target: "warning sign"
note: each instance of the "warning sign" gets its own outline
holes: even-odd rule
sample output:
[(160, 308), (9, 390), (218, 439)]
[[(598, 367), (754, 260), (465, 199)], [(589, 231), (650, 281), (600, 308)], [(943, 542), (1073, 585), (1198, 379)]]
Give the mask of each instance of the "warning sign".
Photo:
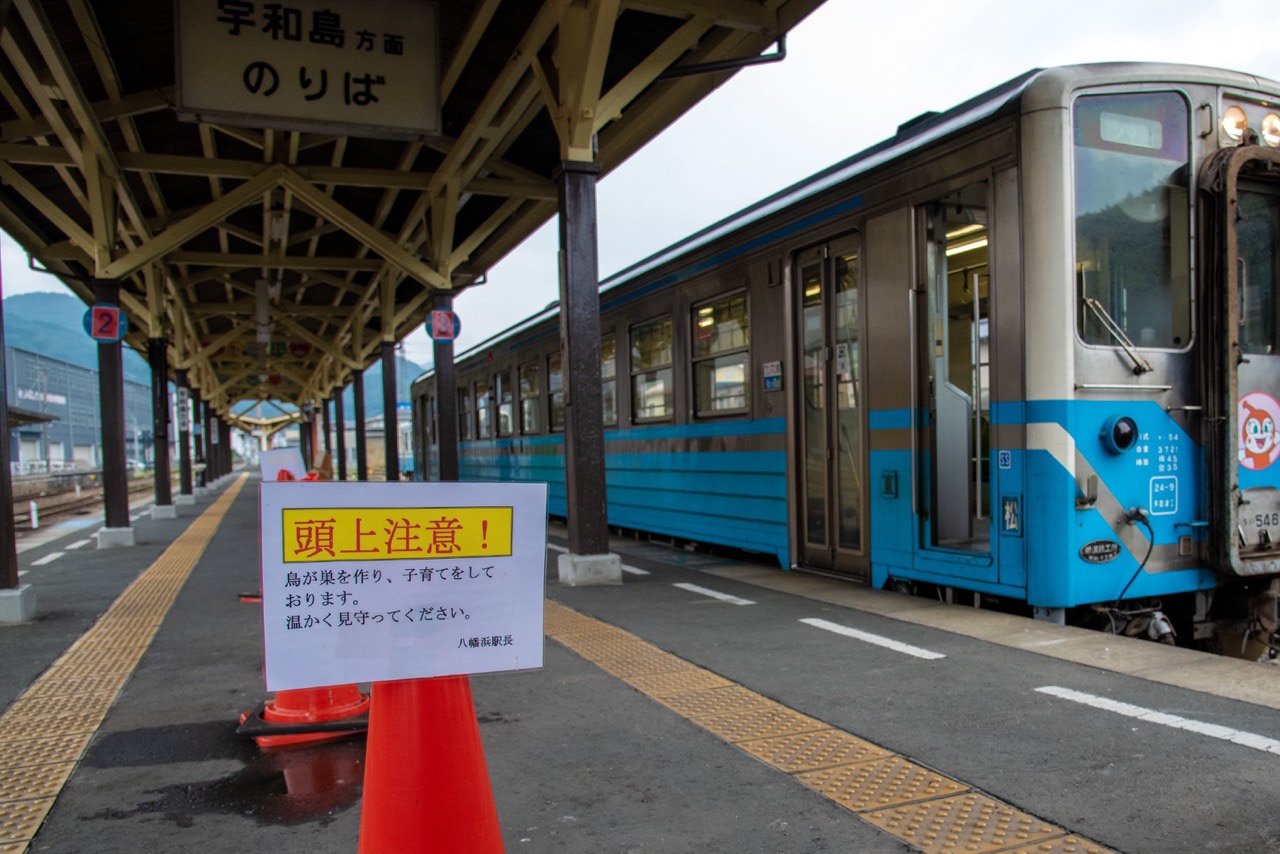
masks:
[(542, 666), (546, 509), (546, 484), (284, 482), (263, 482), (261, 487), (262, 581), (266, 686), (270, 690), (535, 668)]

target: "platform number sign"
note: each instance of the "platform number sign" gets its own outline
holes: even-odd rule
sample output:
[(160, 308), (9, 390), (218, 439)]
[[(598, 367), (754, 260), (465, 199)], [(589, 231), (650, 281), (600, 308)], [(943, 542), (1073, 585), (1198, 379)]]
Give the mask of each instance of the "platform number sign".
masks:
[(83, 323), (87, 334), (96, 341), (103, 343), (114, 343), (123, 339), (128, 330), (128, 322), (127, 317), (116, 304), (105, 303), (97, 303), (90, 307), (86, 312), (83, 318)]
[(427, 328), (428, 335), (435, 341), (452, 341), (457, 339), (461, 330), (461, 324), (458, 315), (454, 312), (446, 310), (432, 310), (428, 319)]

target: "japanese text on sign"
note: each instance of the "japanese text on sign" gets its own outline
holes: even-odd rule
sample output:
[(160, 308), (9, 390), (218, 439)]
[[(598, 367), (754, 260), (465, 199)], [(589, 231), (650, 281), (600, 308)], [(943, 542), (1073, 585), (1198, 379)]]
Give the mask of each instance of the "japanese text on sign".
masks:
[(389, 136), (421, 136), (439, 132), (439, 110), (437, 92), (438, 59), (434, 4), (406, 0), (364, 0), (359, 4), (336, 4), (327, 0), (291, 0), (282, 3), (257, 0), (178, 0), (180, 113), (189, 118), (215, 117), (253, 126), (373, 129)]
[(467, 508), (344, 508), (286, 509), (283, 513), (282, 559), (285, 563), (357, 560), (390, 560), (423, 556), (437, 556), (453, 558), (511, 555), (512, 546), (512, 507)]

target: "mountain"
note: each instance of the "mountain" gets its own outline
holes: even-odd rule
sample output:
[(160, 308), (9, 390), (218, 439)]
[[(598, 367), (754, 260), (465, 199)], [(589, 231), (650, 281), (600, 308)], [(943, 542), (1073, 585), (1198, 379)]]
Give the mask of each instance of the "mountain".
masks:
[[(47, 292), (37, 292), (6, 297), (3, 301), (5, 345), (29, 351), (97, 371), (97, 343), (90, 338), (83, 325), (83, 317), (88, 307), (73, 295)], [(125, 346), (122, 360), (125, 379), (150, 386), (150, 367), (137, 352)]]
[[(10, 296), (3, 300), (5, 344), (91, 369), (97, 371), (97, 345), (84, 330), (82, 318), (88, 307), (73, 295), (48, 292), (39, 292)], [(381, 361), (365, 370), (364, 379), (367, 418), (383, 415)], [(123, 353), (124, 374), (127, 380), (150, 386), (150, 367), (137, 352), (126, 346)], [(397, 401), (403, 403), (409, 401), (409, 385), (426, 369), (406, 358), (399, 358), (397, 366)], [(344, 396), (344, 418), (349, 423), (353, 423), (355, 414), (353, 393), (349, 385)]]

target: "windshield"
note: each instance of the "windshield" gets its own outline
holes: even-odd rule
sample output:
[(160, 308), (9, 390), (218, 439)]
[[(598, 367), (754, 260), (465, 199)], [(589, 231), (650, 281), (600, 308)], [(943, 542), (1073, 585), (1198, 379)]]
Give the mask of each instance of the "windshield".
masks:
[(1191, 333), (1189, 209), (1188, 205), (1189, 111), (1184, 97), (1172, 92), (1085, 96), (1075, 101), (1074, 155), (1078, 334), (1088, 345), (1126, 346), (1125, 338), (1137, 347), (1178, 349), (1188, 345)]
[(1243, 191), (1239, 195), (1237, 231), (1239, 243), (1240, 289), (1241, 312), (1240, 321), (1240, 345), (1243, 353), (1274, 354), (1280, 351), (1278, 335), (1277, 313), (1280, 309), (1277, 299), (1280, 266), (1277, 262), (1280, 251), (1280, 197), (1270, 193)]

